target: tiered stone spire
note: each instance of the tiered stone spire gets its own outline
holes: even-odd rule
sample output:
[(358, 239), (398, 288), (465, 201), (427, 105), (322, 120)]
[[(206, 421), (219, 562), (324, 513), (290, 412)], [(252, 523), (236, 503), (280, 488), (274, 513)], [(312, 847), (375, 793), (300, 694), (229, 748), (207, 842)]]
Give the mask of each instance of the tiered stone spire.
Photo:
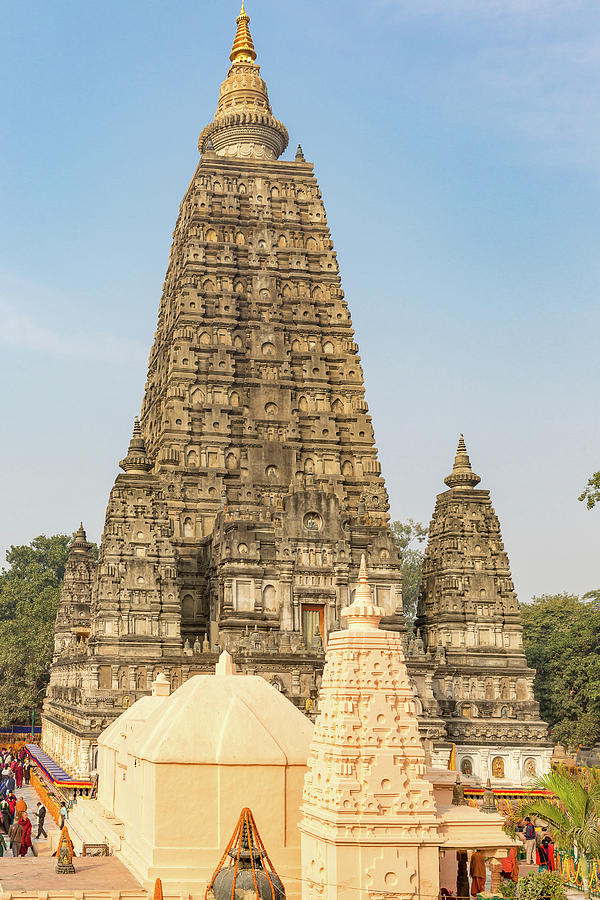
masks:
[[(336, 628), (356, 582), (361, 553), (366, 553), (377, 602), (390, 628), (403, 629), (400, 564), (389, 525), (389, 506), (367, 403), (360, 358), (320, 189), (309, 161), (278, 159), (287, 143), (287, 129), (272, 116), (266, 85), (260, 76), (245, 9), (238, 18), (230, 68), (221, 90), (215, 119), (200, 135), (202, 157), (183, 199), (174, 232), (140, 418), (109, 499), (95, 585), (89, 655), (80, 668), (60, 664), (53, 668), (45, 711), (46, 719), (62, 723), (64, 753), (51, 748), (67, 767), (89, 753), (90, 741), (124, 706), (148, 690), (157, 668), (167, 671), (174, 689), (193, 673), (210, 669), (217, 647), (232, 654), (239, 670), (265, 674), (310, 715), (328, 633)], [(210, 654), (197, 639), (207, 633)]]
[(439, 838), (432, 784), (425, 777), (425, 754), (420, 741), (413, 694), (398, 634), (377, 628), (382, 612), (373, 602), (363, 557), (354, 603), (342, 611), (350, 627), (330, 635), (319, 699), (319, 708), (309, 754), (301, 821), (303, 872), (303, 898), (351, 896), (363, 900), (376, 896), (411, 898), (437, 896), (438, 850)]
[(138, 417), (136, 417), (134, 422), (133, 433), (129, 446), (127, 455), (119, 464), (124, 471), (130, 474), (142, 474), (151, 470), (152, 464), (147, 455), (145, 444), (142, 434)]
[(89, 550), (90, 546), (87, 541), (87, 537), (82, 522), (80, 522), (80, 526), (75, 534), (73, 541), (71, 545), (71, 552), (81, 550), (85, 551)]
[[(524, 766), (534, 760), (538, 773), (547, 748), (547, 726), (539, 719), (539, 706), (533, 696), (534, 671), (528, 668), (523, 649), (521, 619), (508, 559), (502, 540), (499, 522), (491, 503), (489, 490), (474, 489), (481, 479), (472, 470), (464, 439), (461, 434), (452, 473), (444, 480), (450, 489), (438, 495), (432, 520), (424, 559), (422, 592), (416, 625), (421, 631), (432, 659), (435, 650), (434, 686), (450, 741), (455, 742), (458, 765), (466, 759), (468, 773), (519, 783), (525, 779)], [(498, 748), (511, 745), (516, 749), (504, 755), (499, 754)]]
[(65, 570), (55, 625), (54, 648), (54, 659), (84, 652), (90, 630), (92, 586), (95, 568), (91, 544), (87, 540), (87, 536), (81, 522), (71, 544)]
[(199, 139), (199, 148), (202, 154), (212, 148), (220, 156), (244, 158), (277, 159), (284, 151), (288, 143), (288, 132), (284, 125), (274, 118), (271, 109), (266, 84), (260, 76), (260, 67), (255, 63), (256, 53), (249, 28), (250, 19), (242, 2), (242, 9), (236, 20), (237, 29), (230, 57), (232, 64), (221, 87), (215, 120), (204, 128)]
[(452, 473), (445, 478), (445, 483), (451, 488), (473, 488), (482, 480), (472, 470), (463, 435), (464, 434), (460, 434), (457, 451), (455, 458)]

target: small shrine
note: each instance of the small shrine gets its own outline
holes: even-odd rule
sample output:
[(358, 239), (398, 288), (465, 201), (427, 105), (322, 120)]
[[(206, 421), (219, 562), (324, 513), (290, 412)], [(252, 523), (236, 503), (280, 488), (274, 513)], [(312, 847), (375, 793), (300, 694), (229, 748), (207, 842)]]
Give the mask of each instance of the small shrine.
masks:
[(513, 841), (502, 831), (502, 818), (496, 813), (488, 815), (461, 803), (454, 772), (426, 768), (424, 751), (419, 735), (414, 696), (404, 660), (401, 636), (378, 627), (384, 611), (374, 604), (363, 555), (354, 602), (341, 612), (349, 627), (330, 636), (305, 784), (300, 829), (302, 834), (303, 900), (351, 900), (436, 898), (443, 886), (455, 895), (464, 873), (465, 851), (480, 848), (492, 862), (493, 874)]
[(229, 841), (242, 807), (250, 807), (254, 812), (289, 900), (300, 897), (301, 862), (298, 822), (312, 723), (277, 689), (260, 676), (238, 675), (230, 655), (223, 651), (212, 675), (195, 675), (170, 694), (166, 676), (158, 676), (153, 685), (153, 696), (139, 699), (99, 736), (99, 773), (98, 800), (80, 799), (70, 818), (79, 835), (93, 843), (108, 842), (111, 850), (149, 892), (160, 877), (165, 895), (184, 893), (202, 899), (217, 862)]
[(60, 836), (56, 854), (57, 859), (56, 866), (56, 874), (75, 874), (75, 869), (73, 863), (73, 847), (67, 827), (63, 826)]

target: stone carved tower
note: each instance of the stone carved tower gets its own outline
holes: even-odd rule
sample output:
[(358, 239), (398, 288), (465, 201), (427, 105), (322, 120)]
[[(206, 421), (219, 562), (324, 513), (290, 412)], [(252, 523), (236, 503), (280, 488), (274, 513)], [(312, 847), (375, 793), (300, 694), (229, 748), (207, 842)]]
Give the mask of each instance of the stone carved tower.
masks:
[(342, 611), (349, 628), (330, 635), (319, 699), (319, 708), (309, 754), (301, 822), (303, 874), (303, 900), (350, 898), (369, 900), (374, 897), (399, 898), (438, 897), (438, 846), (443, 842), (439, 834), (432, 783), (426, 778), (425, 755), (420, 740), (413, 694), (398, 634), (378, 628), (383, 611), (374, 604), (363, 557), (354, 603)]
[[(162, 483), (152, 472), (137, 419), (127, 454), (120, 464), (124, 474), (118, 475), (110, 495), (100, 549), (92, 609), (92, 627), (89, 645), (98, 672), (100, 688), (149, 689), (152, 678), (146, 668), (154, 662), (168, 662), (179, 659), (181, 654), (180, 615), (177, 585), (177, 556), (170, 540), (170, 524)], [(130, 663), (138, 664), (135, 673), (131, 671)]]
[(434, 683), (440, 712), (445, 721), (449, 740), (456, 743), (457, 764), (465, 773), (517, 784), (546, 769), (551, 753), (546, 724), (540, 720), (538, 703), (534, 700), (533, 685), (534, 671), (527, 666), (523, 648), (520, 613), (498, 519), (491, 504), (489, 491), (476, 488), (481, 478), (472, 471), (464, 440), (461, 434), (452, 473), (445, 479), (448, 490), (438, 496), (430, 528), (423, 569), (423, 586), (416, 623), (432, 658)]
[(90, 634), (91, 618), (92, 585), (95, 571), (95, 564), (91, 547), (87, 540), (82, 522), (71, 545), (66, 565), (56, 620), (54, 639), (54, 660), (64, 654), (71, 655), (84, 652)]
[(198, 139), (202, 158), (183, 201), (174, 234), (142, 409), (141, 425), (154, 472), (163, 482), (173, 530), (172, 539), (182, 562), (179, 571), (183, 637), (207, 631), (212, 644), (234, 651), (247, 627), (278, 646), (281, 632), (286, 635), (284, 646), (325, 639), (348, 599), (361, 552), (368, 552), (380, 603), (397, 627), (402, 627), (399, 564), (388, 526), (388, 502), (365, 399), (362, 370), (321, 196), (310, 162), (279, 160), (288, 140), (286, 128), (273, 117), (248, 26), (249, 18), (242, 8), (226, 78), (220, 90), (217, 113)]
[(200, 162), (180, 206), (162, 295), (139, 424), (110, 497), (93, 591), (91, 635), (84, 660), (76, 665), (60, 657), (54, 664), (44, 710), (44, 745), (66, 765), (84, 774), (84, 759), (99, 732), (126, 705), (148, 690), (155, 670), (166, 670), (174, 686), (194, 673), (210, 670), (219, 649), (233, 653), (240, 670), (263, 674), (308, 712), (314, 703), (328, 633), (339, 626), (341, 609), (350, 602), (362, 553), (367, 555), (377, 598), (388, 627), (403, 631), (400, 564), (389, 527), (388, 501), (366, 402), (361, 364), (320, 191), (312, 168), (299, 148), (294, 160), (279, 159), (288, 142), (287, 129), (273, 116), (248, 25), (249, 19), (243, 7), (214, 119), (199, 135)]

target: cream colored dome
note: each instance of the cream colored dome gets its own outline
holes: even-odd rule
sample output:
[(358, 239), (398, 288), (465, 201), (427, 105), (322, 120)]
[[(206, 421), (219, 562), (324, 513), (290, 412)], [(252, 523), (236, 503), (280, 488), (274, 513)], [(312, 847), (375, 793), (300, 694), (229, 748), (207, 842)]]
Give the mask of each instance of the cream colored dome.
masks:
[(137, 728), (128, 752), (139, 758), (155, 763), (248, 765), (305, 765), (313, 728), (312, 724), (287, 698), (260, 676), (228, 675), (196, 675), (189, 679), (149, 715), (145, 723)]

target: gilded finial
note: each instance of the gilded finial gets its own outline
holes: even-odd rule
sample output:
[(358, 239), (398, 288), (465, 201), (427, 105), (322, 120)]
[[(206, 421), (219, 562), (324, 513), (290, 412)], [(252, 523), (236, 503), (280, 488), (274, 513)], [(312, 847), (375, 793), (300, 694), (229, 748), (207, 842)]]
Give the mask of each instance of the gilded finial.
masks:
[(250, 19), (245, 10), (244, 3), (242, 0), (241, 11), (236, 19), (237, 29), (230, 55), (230, 59), (232, 63), (253, 63), (257, 56), (248, 26)]

